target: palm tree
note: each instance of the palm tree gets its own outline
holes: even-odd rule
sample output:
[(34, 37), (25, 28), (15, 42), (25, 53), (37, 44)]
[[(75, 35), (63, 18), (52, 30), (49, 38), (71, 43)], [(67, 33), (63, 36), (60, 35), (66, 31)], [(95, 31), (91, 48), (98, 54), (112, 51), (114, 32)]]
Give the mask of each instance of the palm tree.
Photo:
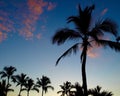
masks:
[[(16, 68), (12, 66), (8, 66), (10, 67), (4, 67), (2, 72), (1, 70), (0, 72), (1, 78), (5, 78), (6, 76), (7, 80), (7, 86), (11, 85), (10, 84), (9, 82), (11, 78), (16, 70)], [(7, 96), (7, 92), (6, 95)]]
[(41, 80), (40, 78), (37, 78), (36, 87), (41, 87), (42, 89), (42, 96), (43, 96), (44, 91), (46, 93), (48, 90), (49, 89), (55, 90), (53, 89), (55, 88), (48, 84), (52, 84), (51, 83), (50, 79), (46, 76), (42, 76)]
[(39, 92), (39, 91), (36, 87), (33, 80), (29, 78), (26, 83), (25, 86), (26, 87), (20, 90), (22, 91), (26, 90), (27, 92), (27, 96), (29, 96), (29, 93), (31, 90)]
[(112, 92), (105, 91), (101, 91), (101, 88), (103, 87), (98, 86), (97, 87), (93, 89), (89, 89), (88, 92), (89, 95), (94, 96), (113, 96)]
[[(92, 49), (94, 47), (93, 43), (99, 46), (103, 46), (105, 47), (107, 46), (116, 51), (120, 51), (120, 43), (115, 41), (109, 40), (108, 40), (105, 38), (103, 38), (105, 34), (109, 33), (112, 36), (118, 37), (117, 24), (110, 19), (105, 19), (97, 21), (94, 25), (91, 26), (92, 16), (92, 11), (93, 11), (95, 7), (94, 5), (85, 7), (86, 8), (82, 9), (81, 8), (79, 4), (79, 12), (78, 16), (71, 16), (67, 18), (67, 23), (73, 22), (75, 25), (76, 26), (75, 29), (65, 28), (58, 30), (57, 31), (54, 35), (52, 39), (52, 43), (54, 44), (57, 43), (59, 45), (63, 44), (66, 41), (70, 40), (74, 40), (79, 41), (71, 47), (60, 56), (56, 62), (56, 65), (58, 65), (58, 64), (61, 59), (62, 58), (72, 53), (72, 52), (75, 53), (80, 49), (82, 50), (80, 58), (81, 59), (82, 67), (81, 66), (82, 72), (82, 79), (83, 83), (84, 95), (87, 96), (87, 85), (86, 70), (86, 66), (87, 52), (91, 46)], [(110, 36), (109, 34), (108, 36)]]
[(62, 90), (61, 90), (56, 93), (59, 93), (57, 94), (62, 93), (61, 96), (66, 96), (64, 95), (69, 96), (70, 96), (71, 92), (72, 93), (71, 89), (73, 88), (73, 84), (72, 86), (71, 82), (65, 81), (67, 82), (63, 83), (63, 85), (60, 85), (60, 86)]
[(84, 96), (84, 93), (83, 88), (77, 81), (73, 87), (75, 89), (74, 94), (74, 96)]
[(9, 85), (6, 84), (6, 80), (2, 80), (0, 83), (0, 96), (7, 96), (7, 92), (14, 91), (14, 90), (9, 87), (11, 87), (10, 83)]
[(17, 84), (16, 86), (20, 86), (20, 88), (18, 96), (22, 96), (21, 95), (22, 90), (26, 83), (28, 79), (28, 77), (26, 77), (26, 74), (22, 73), (19, 75), (12, 76), (14, 77), (12, 79), (14, 83), (18, 83)]

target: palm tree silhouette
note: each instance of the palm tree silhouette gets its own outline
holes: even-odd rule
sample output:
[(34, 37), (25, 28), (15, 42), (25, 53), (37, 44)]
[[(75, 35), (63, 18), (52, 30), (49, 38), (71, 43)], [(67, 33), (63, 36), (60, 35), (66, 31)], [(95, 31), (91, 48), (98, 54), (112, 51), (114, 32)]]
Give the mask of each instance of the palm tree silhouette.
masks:
[(27, 96), (29, 96), (29, 93), (31, 90), (39, 92), (38, 88), (36, 88), (33, 80), (29, 78), (26, 83), (25, 86), (26, 87), (22, 89), (22, 91), (26, 90), (27, 92)]
[(52, 84), (51, 83), (50, 79), (46, 76), (43, 75), (41, 79), (39, 78), (37, 78), (36, 87), (41, 87), (42, 89), (42, 96), (43, 96), (44, 91), (45, 93), (49, 90), (47, 89), (50, 89), (54, 90), (54, 87), (48, 84)]
[(25, 76), (27, 76), (27, 75), (23, 73), (19, 74), (21, 75), (17, 75), (13, 76), (12, 81), (15, 83), (17, 83), (16, 86), (20, 86), (20, 88), (18, 96), (22, 96), (21, 95), (22, 90), (26, 83), (29, 78)]
[(82, 86), (81, 86), (77, 81), (73, 87), (75, 89), (74, 94), (74, 96), (84, 96), (84, 91)]
[(97, 45), (98, 46), (102, 46), (106, 47), (107, 46), (115, 50), (116, 51), (120, 51), (120, 43), (115, 41), (109, 40), (108, 40), (105, 38), (104, 37), (105, 34), (108, 33), (115, 37), (116, 38), (118, 34), (117, 29), (117, 24), (110, 19), (107, 18), (107, 19), (97, 21), (94, 25), (91, 26), (92, 16), (92, 11), (93, 11), (95, 7), (94, 5), (85, 7), (83, 10), (81, 8), (79, 4), (79, 15), (77, 16), (71, 16), (67, 18), (67, 23), (73, 22), (74, 23), (76, 27), (75, 29), (65, 28), (58, 30), (57, 31), (52, 38), (52, 42), (53, 44), (57, 43), (59, 45), (63, 44), (66, 41), (70, 40), (74, 40), (79, 41), (71, 47), (60, 56), (56, 62), (56, 65), (58, 65), (59, 61), (64, 57), (71, 54), (72, 52), (75, 53), (80, 49), (82, 50), (80, 58), (81, 59), (82, 67), (81, 66), (82, 72), (82, 77), (84, 93), (85, 96), (88, 96), (87, 91), (87, 85), (86, 70), (86, 66), (87, 52), (91, 46), (91, 49), (94, 46), (93, 43)]
[(106, 90), (102, 91), (101, 90), (102, 87), (98, 86), (97, 87), (93, 89), (89, 89), (88, 92), (88, 94), (92, 96), (113, 96), (112, 92), (104, 91)]
[[(11, 78), (16, 70), (16, 68), (12, 66), (8, 66), (10, 67), (4, 67), (2, 72), (1, 70), (0, 72), (1, 78), (7, 78), (7, 85), (9, 88), (10, 83), (9, 83)], [(7, 96), (7, 92), (6, 95)]]
[(6, 80), (2, 80), (0, 83), (0, 96), (7, 96), (7, 92), (14, 91), (14, 90), (10, 88), (11, 86), (11, 84), (7, 85)]
[(64, 95), (69, 96), (71, 95), (69, 94), (72, 94), (71, 88), (72, 90), (73, 86), (71, 83), (72, 82), (65, 81), (67, 82), (63, 83), (63, 85), (60, 85), (60, 88), (63, 89), (57, 92), (58, 94), (61, 93), (61, 96), (66, 96)]

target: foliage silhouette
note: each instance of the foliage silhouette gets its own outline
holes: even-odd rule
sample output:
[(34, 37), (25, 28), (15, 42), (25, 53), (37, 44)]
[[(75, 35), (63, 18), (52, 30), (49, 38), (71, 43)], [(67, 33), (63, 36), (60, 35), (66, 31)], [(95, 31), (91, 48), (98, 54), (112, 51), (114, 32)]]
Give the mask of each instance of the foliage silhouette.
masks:
[(2, 80), (0, 83), (0, 96), (7, 96), (7, 92), (8, 92), (15, 91), (9, 87), (11, 87), (11, 84), (8, 85), (6, 82), (6, 80)]
[[(71, 47), (65, 52), (60, 56), (56, 62), (56, 65), (58, 65), (59, 61), (66, 56), (70, 55), (72, 52), (75, 53), (80, 49), (82, 50), (80, 58), (81, 59), (82, 67), (82, 76), (83, 86), (82, 84), (84, 91), (84, 96), (88, 96), (87, 89), (87, 85), (86, 70), (86, 66), (87, 52), (89, 49), (94, 47), (93, 43), (97, 45), (98, 47), (101, 46), (105, 47), (107, 46), (116, 51), (120, 51), (120, 43), (116, 41), (108, 40), (103, 36), (107, 34), (107, 33), (111, 34), (112, 37), (113, 35), (116, 39), (118, 37), (117, 24), (113, 21), (112, 20), (107, 18), (107, 19), (100, 20), (95, 23), (93, 27), (91, 24), (92, 18), (92, 12), (95, 8), (95, 5), (85, 7), (83, 10), (79, 4), (79, 12), (78, 16), (71, 16), (67, 18), (67, 23), (71, 23), (72, 22), (74, 23), (76, 28), (75, 29), (65, 28), (58, 30), (57, 31), (52, 38), (52, 42), (53, 44), (58, 43), (56, 44), (60, 45), (69, 40), (78, 40), (78, 42)], [(111, 35), (107, 35), (109, 36)]]
[(73, 86), (71, 83), (72, 82), (65, 81), (67, 82), (63, 83), (63, 85), (60, 85), (61, 90), (57, 92), (58, 94), (61, 93), (61, 96), (66, 96), (64, 95), (69, 96), (71, 95), (69, 94), (72, 94), (71, 88), (72, 90)]
[(28, 79), (29, 79), (26, 74), (22, 73), (20, 75), (16, 75), (12, 77), (12, 81), (15, 83), (17, 83), (16, 86), (20, 86), (20, 88), (18, 96), (21, 96), (21, 91), (22, 93), (23, 88), (25, 85)]
[(54, 89), (54, 87), (48, 84), (51, 84), (50, 78), (48, 78), (48, 77), (43, 75), (41, 79), (39, 78), (37, 78), (37, 81), (35, 86), (37, 87), (41, 87), (42, 89), (42, 96), (43, 96), (44, 92), (46, 93), (48, 90), (49, 89), (55, 90)]
[(98, 86), (97, 87), (93, 89), (89, 89), (88, 92), (88, 94), (92, 96), (113, 96), (112, 92), (104, 91), (106, 90), (102, 91), (101, 90), (102, 87)]
[(82, 86), (81, 86), (77, 81), (73, 87), (74, 89), (75, 87), (74, 95), (72, 96), (84, 96), (84, 91)]
[(29, 78), (26, 83), (25, 86), (26, 87), (21, 90), (22, 91), (26, 90), (27, 92), (27, 96), (29, 96), (29, 93), (32, 89), (32, 91), (36, 91), (39, 92), (39, 91), (37, 87), (35, 87), (34, 80), (33, 80), (30, 78)]
[[(4, 67), (2, 72), (1, 70), (0, 72), (1, 78), (7, 78), (7, 86), (8, 88), (11, 84), (10, 83), (10, 79), (11, 79), (13, 75), (16, 70), (16, 68), (12, 66), (8, 66), (10, 67)], [(6, 96), (7, 96), (7, 89), (6, 91)], [(4, 82), (5, 82), (5, 81), (4, 80)]]

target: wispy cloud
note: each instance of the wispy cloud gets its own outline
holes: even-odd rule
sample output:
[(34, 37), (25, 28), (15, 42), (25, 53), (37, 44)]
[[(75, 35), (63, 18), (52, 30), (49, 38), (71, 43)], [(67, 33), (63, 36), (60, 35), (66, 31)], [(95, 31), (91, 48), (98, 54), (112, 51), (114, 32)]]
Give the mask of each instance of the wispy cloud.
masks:
[[(40, 16), (45, 10), (45, 8), (48, 8), (48, 10), (52, 10), (55, 6), (56, 5), (50, 2), (46, 2), (42, 0), (28, 0), (27, 4), (29, 12), (29, 14), (23, 14), (25, 15), (25, 19), (23, 21), (24, 26), (25, 25), (23, 29), (22, 27), (22, 33), (20, 30), (20, 34), (27, 38), (27, 39), (32, 38), (34, 37), (34, 33), (36, 29), (35, 25), (37, 21), (40, 17)], [(38, 34), (37, 39), (39, 36), (39, 40), (41, 36), (39, 35)], [(40, 27), (45, 28), (45, 26), (43, 25)]]
[(99, 55), (98, 51), (99, 52), (96, 48), (89, 48), (88, 52), (87, 53), (89, 57), (94, 58), (98, 57)]
[(46, 9), (50, 10), (54, 9), (56, 7), (56, 3), (49, 2), (48, 4), (48, 8)]
[[(2, 6), (0, 10), (0, 42), (1, 42), (7, 38), (8, 36), (9, 38), (9, 33), (13, 34), (13, 32), (15, 32), (26, 39), (31, 39), (35, 38), (40, 39), (41, 37), (41, 33), (36, 33), (36, 27), (37, 29), (36, 25), (38, 22), (39, 21), (40, 23), (40, 17), (46, 10), (46, 12), (51, 10), (55, 8), (56, 6), (56, 4), (52, 2), (48, 2), (43, 0), (28, 0), (25, 2), (20, 1), (18, 2), (11, 2), (11, 3), (4, 1), (0, 1), (0, 5), (2, 2)], [(45, 30), (46, 27), (43, 21), (41, 21), (42, 26), (41, 24), (39, 27), (40, 29)], [(6, 6), (6, 4), (11, 4), (8, 6)]]
[(0, 42), (1, 42), (7, 38), (7, 34), (0, 31)]
[(108, 12), (108, 8), (105, 8), (101, 13), (102, 16), (106, 14)]

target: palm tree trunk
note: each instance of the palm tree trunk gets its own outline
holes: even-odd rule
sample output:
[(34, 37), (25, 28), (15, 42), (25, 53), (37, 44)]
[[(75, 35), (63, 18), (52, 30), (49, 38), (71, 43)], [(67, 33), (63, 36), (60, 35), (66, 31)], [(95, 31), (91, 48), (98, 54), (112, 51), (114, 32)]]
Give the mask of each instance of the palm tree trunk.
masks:
[[(10, 87), (9, 86), (9, 81), (10, 77), (8, 75), (7, 85), (7, 89)], [(6, 96), (7, 96), (8, 90), (7, 91), (6, 89)]]
[(29, 91), (27, 91), (27, 96), (29, 96)]
[(18, 96), (20, 96), (22, 88), (22, 87), (21, 85)]
[(42, 88), (42, 96), (43, 96), (44, 90)]
[(86, 43), (83, 49), (83, 54), (82, 67), (82, 76), (83, 86), (84, 92), (84, 96), (88, 96), (87, 89), (87, 84), (86, 71), (86, 66), (87, 52), (87, 45)]

